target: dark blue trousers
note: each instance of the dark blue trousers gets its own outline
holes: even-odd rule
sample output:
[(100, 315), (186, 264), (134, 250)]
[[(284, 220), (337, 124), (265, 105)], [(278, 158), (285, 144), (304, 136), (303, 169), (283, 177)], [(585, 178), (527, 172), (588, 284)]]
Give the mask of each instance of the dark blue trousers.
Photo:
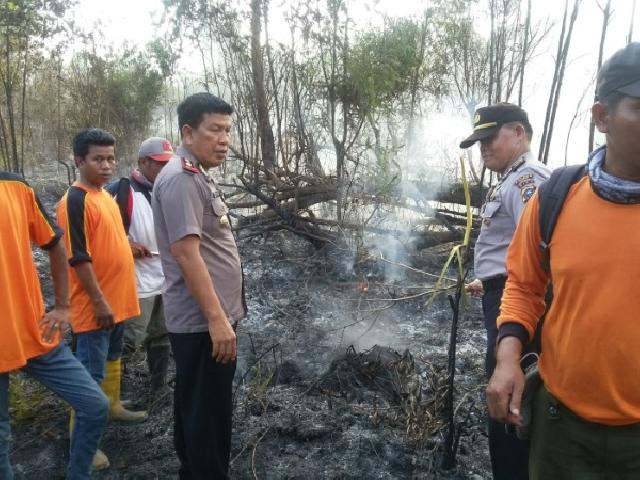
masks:
[[(528, 480), (529, 441), (523, 441), (517, 438), (514, 433), (506, 433), (505, 424), (489, 419), (488, 431), (491, 462), (494, 480)], [(499, 313), (503, 287), (494, 289), (485, 290), (482, 300), (484, 318), (487, 335), (487, 349), (485, 361), (485, 370), (488, 379), (492, 374), (496, 365), (495, 355), (498, 332), (496, 321)]]
[(208, 332), (204, 333), (168, 333), (174, 356), (176, 368), (176, 385), (174, 395), (174, 441), (180, 463), (179, 478), (183, 480), (228, 480), (228, 474), (232, 425), (232, 386), (236, 365), (236, 361), (225, 364), (216, 362), (212, 357), (212, 343)]

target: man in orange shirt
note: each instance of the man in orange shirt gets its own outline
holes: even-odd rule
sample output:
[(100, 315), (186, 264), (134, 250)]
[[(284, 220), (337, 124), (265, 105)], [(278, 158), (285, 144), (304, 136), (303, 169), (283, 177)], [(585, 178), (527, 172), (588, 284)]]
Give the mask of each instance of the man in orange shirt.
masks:
[(598, 74), (595, 104), (591, 108), (596, 127), (606, 136), (606, 145), (593, 151), (586, 166), (587, 175), (572, 186), (567, 195), (549, 243), (550, 269), (544, 268), (539, 219), (540, 202), (537, 194), (526, 206), (507, 256), (508, 278), (498, 321), (499, 331), (496, 369), (487, 388), (488, 407), (492, 418), (516, 424), (521, 423), (520, 407), (524, 382), (519, 362), (522, 347), (532, 336), (539, 318), (545, 308), (544, 296), (548, 282), (552, 279), (554, 298), (544, 322), (539, 370), (543, 385), (535, 395), (529, 469), (531, 480), (600, 479), (640, 479), (640, 384), (634, 376), (640, 368), (638, 344), (640, 302), (637, 287), (640, 282), (640, 66), (640, 43), (631, 43), (604, 63)]
[[(121, 360), (123, 343), (124, 321), (139, 314), (133, 257), (116, 202), (103, 187), (112, 175), (116, 161), (114, 151), (115, 140), (112, 135), (100, 129), (93, 128), (80, 131), (73, 140), (74, 159), (81, 178), (71, 186), (58, 205), (57, 218), (66, 235), (66, 243), (71, 269), (70, 281), (71, 293), (71, 324), (77, 339), (76, 355), (91, 375), (102, 387), (110, 401), (109, 418), (133, 423), (147, 418), (146, 412), (132, 412), (124, 408), (120, 400)], [(109, 463), (104, 453), (98, 451), (94, 463), (94, 469), (109, 467)]]
[[(3, 313), (0, 317), (0, 435), (0, 480), (12, 480), (13, 474), (9, 461), (10, 431), (8, 404), (9, 371), (20, 369), (66, 400), (77, 412), (76, 427), (70, 441), (70, 452), (67, 473), (67, 479), (90, 479), (92, 461), (107, 419), (108, 401), (98, 386), (60, 338), (60, 333), (68, 321), (68, 273), (64, 246), (60, 241), (62, 233), (44, 210), (34, 191), (22, 178), (10, 173), (0, 172), (0, 286), (0, 303), (3, 307)], [(31, 249), (32, 241), (48, 252), (55, 294), (55, 307), (46, 315), (38, 276), (33, 260)]]

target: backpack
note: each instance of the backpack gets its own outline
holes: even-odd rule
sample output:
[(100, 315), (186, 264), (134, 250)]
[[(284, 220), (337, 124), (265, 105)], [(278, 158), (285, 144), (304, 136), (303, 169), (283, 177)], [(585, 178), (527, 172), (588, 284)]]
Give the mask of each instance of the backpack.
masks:
[(106, 186), (106, 190), (114, 197), (118, 206), (122, 219), (126, 234), (128, 235), (131, 222), (131, 218), (133, 207), (133, 200), (131, 194), (131, 183), (128, 177), (123, 177), (118, 180), (110, 183)]
[[(546, 272), (550, 272), (550, 259), (549, 244), (559, 216), (571, 186), (578, 182), (587, 172), (586, 165), (574, 165), (554, 170), (549, 179), (538, 187), (539, 205), (539, 225), (541, 238), (540, 247), (543, 252), (542, 267)], [(521, 403), (522, 424), (515, 427), (515, 433), (518, 438), (525, 440), (529, 438), (531, 426), (533, 400), (538, 389), (542, 384), (538, 371), (538, 355), (541, 350), (541, 332), (544, 322), (545, 313), (538, 324), (534, 337), (529, 345), (529, 350), (521, 357), (521, 364), (525, 373), (525, 383)], [(547, 311), (551, 304), (553, 297), (552, 283), (549, 283), (546, 297)]]
[(539, 225), (541, 237), (540, 247), (543, 252), (543, 256), (542, 267), (546, 272), (550, 272), (550, 258), (549, 245), (560, 213), (564, 204), (567, 194), (571, 187), (587, 174), (586, 165), (573, 165), (557, 169), (553, 171), (549, 179), (541, 184), (538, 188), (539, 204)]

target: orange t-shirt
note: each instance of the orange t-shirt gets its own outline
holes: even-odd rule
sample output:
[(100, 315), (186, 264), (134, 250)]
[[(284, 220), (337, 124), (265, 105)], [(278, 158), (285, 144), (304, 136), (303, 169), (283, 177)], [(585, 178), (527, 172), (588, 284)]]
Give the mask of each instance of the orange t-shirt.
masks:
[[(550, 244), (551, 278), (553, 282), (554, 298), (542, 330), (540, 373), (548, 389), (562, 403), (581, 417), (592, 422), (611, 425), (640, 424), (640, 384), (634, 376), (640, 369), (640, 354), (638, 349), (640, 300), (637, 289), (640, 282), (640, 204), (618, 204), (604, 200), (592, 191), (589, 179), (585, 177), (570, 189), (556, 225)], [(502, 330), (510, 323), (517, 323), (526, 329), (530, 337), (544, 308), (544, 297), (549, 276), (541, 267), (541, 260), (538, 195), (534, 195), (525, 209), (508, 252), (507, 261), (508, 279), (502, 299), (501, 312), (498, 323)]]
[(29, 359), (46, 354), (60, 342), (58, 334), (50, 344), (41, 340), (42, 333), (38, 323), (44, 314), (44, 305), (38, 275), (35, 267), (31, 249), (32, 242), (46, 249), (53, 247), (60, 239), (62, 232), (53, 222), (44, 210), (32, 188), (20, 176), (0, 171), (0, 304), (3, 310), (0, 316), (0, 374), (24, 366)]
[[(118, 207), (115, 201), (104, 189), (96, 190), (75, 182), (59, 202), (57, 210), (57, 218), (66, 235), (66, 244), (69, 262), (72, 267), (81, 262), (91, 262), (94, 273), (100, 288), (114, 313), (115, 322), (118, 323), (140, 314), (137, 296), (133, 255), (126, 235)], [(70, 277), (70, 315), (73, 332), (80, 333), (98, 329), (92, 302), (78, 280), (75, 269), (71, 268)]]

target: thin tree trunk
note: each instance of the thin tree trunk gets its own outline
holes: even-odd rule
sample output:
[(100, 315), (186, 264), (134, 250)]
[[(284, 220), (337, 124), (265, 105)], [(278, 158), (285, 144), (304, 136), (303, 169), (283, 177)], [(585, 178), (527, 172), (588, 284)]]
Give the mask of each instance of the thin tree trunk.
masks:
[(524, 34), (524, 38), (521, 62), (519, 84), (518, 105), (522, 106), (523, 89), (525, 69), (526, 63), (526, 58), (529, 46), (530, 25), (531, 21), (531, 0), (528, 0), (527, 10), (527, 14), (525, 22)]
[(489, 78), (488, 85), (489, 89), (488, 94), (488, 103), (489, 105), (493, 103), (493, 87), (495, 72), (495, 61), (494, 57), (495, 41), (495, 0), (490, 0), (490, 21), (491, 25), (490, 30), (489, 57)]
[(282, 115), (277, 82), (276, 83), (275, 71), (271, 54), (270, 43), (268, 29), (268, 2), (265, 2), (263, 15), (264, 19), (265, 39), (265, 49), (268, 65), (269, 75), (273, 91), (273, 97), (275, 105), (276, 123), (278, 141), (278, 145), (282, 161), (281, 165), (285, 163), (283, 138), (282, 133)]
[(548, 162), (548, 158), (557, 108), (566, 66), (573, 28), (579, 11), (581, 0), (575, 0), (564, 46), (562, 56), (562, 61), (555, 93), (546, 141), (543, 162), (546, 166)]
[(20, 148), (19, 167), (19, 171), (23, 177), (24, 175), (24, 151), (25, 129), (26, 107), (27, 83), (28, 61), (28, 38), (25, 36), (24, 53), (24, 62), (22, 76), (22, 95), (21, 102), (20, 135)]
[(634, 21), (636, 9), (636, 0), (633, 0), (632, 8), (630, 17), (630, 21), (629, 30), (627, 38), (627, 44), (632, 42), (634, 25)]
[[(598, 72), (602, 64), (603, 52), (607, 29), (610, 18), (610, 12), (611, 0), (607, 0), (607, 3), (603, 11), (603, 18), (600, 41), (598, 58), (597, 69)], [(588, 145), (588, 153), (593, 151), (595, 131), (595, 124), (592, 117), (590, 123)]]
[(416, 118), (415, 117), (416, 105), (418, 101), (418, 91), (420, 83), (420, 74), (424, 61), (424, 55), (426, 47), (427, 34), (428, 10), (425, 9), (421, 34), (419, 55), (420, 61), (414, 70), (412, 75), (409, 111), (409, 117), (406, 140), (407, 144), (407, 150), (411, 156), (413, 152), (413, 139), (414, 135)]
[(565, 0), (565, 5), (561, 31), (558, 43), (554, 73), (551, 86), (545, 118), (544, 126), (539, 149), (538, 160), (542, 161), (544, 155), (546, 140), (548, 134), (550, 118), (557, 85), (560, 68), (562, 60), (562, 54), (566, 27), (566, 23), (568, 11), (568, 0)]
[(264, 83), (264, 77), (262, 51), (260, 42), (261, 30), (261, 12), (262, 0), (252, 0), (251, 5), (251, 53), (252, 77), (255, 93), (255, 97), (262, 158), (263, 163), (266, 170), (273, 172), (275, 168), (275, 141), (272, 128), (270, 123)]

